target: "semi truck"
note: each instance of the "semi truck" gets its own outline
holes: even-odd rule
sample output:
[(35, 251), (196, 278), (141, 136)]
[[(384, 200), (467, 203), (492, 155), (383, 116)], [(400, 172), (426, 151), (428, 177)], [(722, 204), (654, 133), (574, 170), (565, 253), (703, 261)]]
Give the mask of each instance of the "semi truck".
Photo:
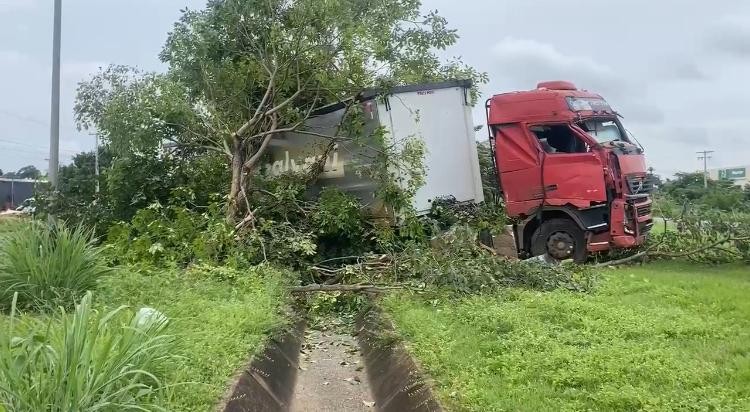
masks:
[(620, 121), (620, 117), (600, 95), (583, 90), (566, 81), (539, 82), (536, 89), (495, 95), (486, 101), (487, 126), (498, 178), (498, 183), (504, 199), (508, 216), (514, 219), (513, 232), (519, 253), (529, 256), (547, 254), (556, 259), (572, 259), (578, 262), (585, 261), (589, 253), (621, 248), (631, 248), (642, 244), (653, 224), (651, 212), (653, 184), (647, 173), (643, 149), (627, 132)]
[[(600, 95), (578, 89), (568, 81), (541, 82), (536, 89), (495, 95), (486, 102), (487, 126), (498, 185), (509, 217), (513, 220), (513, 236), (519, 256), (526, 257), (547, 254), (555, 259), (584, 261), (589, 253), (636, 246), (643, 243), (652, 224), (650, 191), (653, 187), (648, 179), (642, 148), (629, 138), (617, 114)], [(418, 136), (425, 144), (425, 183), (413, 197), (413, 207), (417, 214), (428, 214), (434, 200), (449, 198), (459, 203), (480, 203), (484, 201), (470, 97), (471, 82), (465, 80), (402, 86), (386, 90), (368, 90), (358, 97), (366, 122), (358, 139), (342, 139), (330, 150), (330, 139), (299, 132), (286, 133), (272, 141), (264, 172), (271, 176), (304, 169), (323, 155), (327, 156), (323, 170), (311, 191), (316, 192), (327, 186), (335, 186), (356, 196), (377, 215), (396, 215), (398, 211), (390, 210), (376, 195), (376, 183), (357, 171), (377, 157), (366, 140), (374, 129), (384, 130), (392, 143)], [(317, 135), (336, 135), (347, 104), (341, 103), (321, 109), (305, 123), (305, 129), (315, 131)]]

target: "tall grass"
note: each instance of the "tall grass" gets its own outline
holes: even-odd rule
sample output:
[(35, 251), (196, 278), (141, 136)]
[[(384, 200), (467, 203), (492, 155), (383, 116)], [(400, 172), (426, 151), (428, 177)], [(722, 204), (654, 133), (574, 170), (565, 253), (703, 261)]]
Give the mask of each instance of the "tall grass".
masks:
[(18, 306), (22, 308), (37, 307), (55, 308), (59, 306), (70, 307), (87, 291), (95, 288), (98, 278), (110, 271), (103, 261), (100, 249), (93, 242), (93, 234), (80, 226), (72, 229), (59, 222), (49, 225), (34, 223), (28, 223), (0, 236), (0, 305), (7, 305), (15, 293), (18, 293)]
[(24, 221), (18, 218), (12, 217), (14, 218), (6, 217), (0, 217), (0, 236), (9, 233), (13, 232), (21, 228), (24, 222)]
[(136, 315), (126, 316), (122, 307), (108, 313), (100, 313), (92, 308), (92, 293), (87, 293), (73, 313), (63, 313), (43, 321), (38, 318), (20, 317), (15, 313), (15, 300), (6, 331), (0, 331), (0, 411), (4, 407), (9, 412), (24, 411), (69, 412), (147, 410), (163, 410), (155, 405), (164, 386), (160, 378), (171, 360), (172, 337), (164, 334), (165, 321), (156, 320), (145, 322)]

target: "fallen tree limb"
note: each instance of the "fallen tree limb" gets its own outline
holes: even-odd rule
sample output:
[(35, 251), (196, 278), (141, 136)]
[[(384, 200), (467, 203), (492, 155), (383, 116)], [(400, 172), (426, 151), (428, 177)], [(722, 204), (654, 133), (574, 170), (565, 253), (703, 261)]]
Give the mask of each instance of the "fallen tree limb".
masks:
[(627, 263), (639, 259), (649, 257), (676, 258), (687, 257), (713, 249), (717, 249), (726, 252), (736, 253), (721, 247), (722, 244), (735, 241), (745, 241), (750, 240), (750, 237), (734, 237), (730, 235), (726, 237), (706, 245), (701, 246), (692, 250), (678, 253), (652, 252), (655, 247), (660, 245), (660, 243), (648, 249), (628, 257), (612, 261), (604, 262), (594, 265), (595, 267), (612, 266)]
[(336, 285), (314, 284), (304, 286), (291, 288), (291, 292), (295, 294), (317, 292), (345, 291), (348, 292), (362, 292), (381, 293), (393, 290), (403, 289), (403, 286), (387, 286), (365, 285)]
[(644, 251), (635, 254), (631, 256), (611, 261), (603, 262), (595, 264), (594, 267), (602, 267), (613, 266), (622, 264), (630, 262), (638, 259), (647, 257), (649, 251)]

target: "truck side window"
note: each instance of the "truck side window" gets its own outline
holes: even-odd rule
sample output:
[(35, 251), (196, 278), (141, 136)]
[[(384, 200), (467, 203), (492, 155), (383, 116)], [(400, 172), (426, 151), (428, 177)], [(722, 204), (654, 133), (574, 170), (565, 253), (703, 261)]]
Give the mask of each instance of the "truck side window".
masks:
[(588, 145), (577, 137), (572, 130), (566, 125), (539, 125), (535, 126), (531, 126), (530, 129), (539, 141), (540, 145), (546, 153), (585, 153), (589, 151)]

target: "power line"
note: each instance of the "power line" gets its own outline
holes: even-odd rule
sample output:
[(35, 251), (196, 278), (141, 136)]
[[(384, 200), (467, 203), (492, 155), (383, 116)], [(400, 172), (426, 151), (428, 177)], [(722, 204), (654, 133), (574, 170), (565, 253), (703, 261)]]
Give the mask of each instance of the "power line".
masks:
[(8, 151), (12, 152), (21, 153), (37, 156), (41, 159), (45, 156), (44, 152), (37, 151), (20, 148), (11, 147), (13, 148), (11, 148), (3, 147), (3, 151)]
[[(0, 139), (0, 142), (17, 145), (31, 148), (37, 150), (39, 150), (45, 153), (46, 153), (46, 148), (38, 146), (20, 142), (10, 140)], [(71, 154), (77, 154), (80, 152), (77, 150), (68, 148), (64, 148), (60, 151), (65, 152)]]
[(1, 114), (34, 124), (46, 127), (49, 127), (49, 124), (31, 117), (21, 115), (5, 110), (0, 110), (0, 114)]

